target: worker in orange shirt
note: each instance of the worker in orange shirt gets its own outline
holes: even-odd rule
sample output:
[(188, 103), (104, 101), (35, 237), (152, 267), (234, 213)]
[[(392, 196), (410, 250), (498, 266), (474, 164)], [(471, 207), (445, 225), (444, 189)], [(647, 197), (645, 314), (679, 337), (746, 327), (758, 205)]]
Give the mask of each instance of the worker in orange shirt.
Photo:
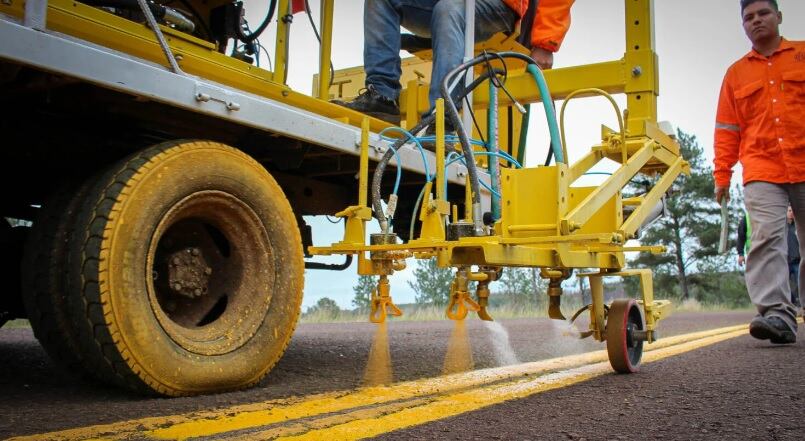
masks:
[[(366, 74), (366, 90), (351, 102), (335, 101), (336, 103), (394, 124), (400, 124), (400, 114), (398, 102), (400, 90), (401, 65), (399, 54), (401, 49), (400, 26), (404, 27), (418, 36), (432, 39), (433, 62), (429, 96), (431, 106), (441, 96), (440, 89), (443, 80), (448, 73), (462, 63), (464, 55), (465, 0), (366, 0), (364, 12), (364, 66)], [(531, 56), (543, 70), (553, 66), (553, 53), (558, 50), (570, 24), (570, 9), (575, 0), (475, 0), (475, 41), (484, 41), (499, 32), (513, 32), (519, 22), (526, 26), (519, 31), (525, 39), (519, 40), (531, 49)]]
[[(723, 80), (716, 119), (715, 142), (715, 197), (718, 202), (727, 197), (733, 166), (740, 160), (743, 170), (745, 203), (752, 227), (751, 246), (748, 252), (745, 276), (749, 295), (759, 314), (750, 324), (750, 334), (757, 339), (767, 339), (776, 344), (794, 343), (796, 339), (796, 310), (791, 301), (787, 266), (786, 213), (789, 202), (792, 208), (799, 237), (805, 237), (805, 42), (784, 40), (778, 31), (783, 18), (776, 0), (740, 0), (744, 30), (752, 44), (752, 50), (729, 68)], [(804, 286), (802, 278), (805, 273), (800, 266), (800, 286)], [(800, 244), (800, 254), (805, 253), (804, 240)]]

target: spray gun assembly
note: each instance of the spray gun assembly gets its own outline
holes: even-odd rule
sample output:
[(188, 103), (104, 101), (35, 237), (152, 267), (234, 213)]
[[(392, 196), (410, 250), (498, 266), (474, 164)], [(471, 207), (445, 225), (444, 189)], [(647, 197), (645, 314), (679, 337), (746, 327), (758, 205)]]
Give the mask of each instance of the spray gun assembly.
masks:
[[(407, 258), (436, 259), (438, 267), (455, 267), (446, 314), (452, 320), (463, 320), (472, 311), (482, 320), (492, 320), (488, 305), (491, 283), (498, 280), (504, 267), (539, 268), (541, 277), (548, 280), (548, 317), (565, 321), (561, 307), (562, 283), (573, 275), (589, 279), (592, 301), (571, 315), (573, 321), (586, 311), (590, 313), (590, 326), (579, 335), (607, 342), (611, 365), (617, 372), (634, 372), (638, 367), (644, 342), (650, 343), (658, 339), (657, 322), (671, 312), (671, 302), (653, 299), (652, 275), (649, 269), (626, 269), (625, 252), (664, 252), (664, 248), (626, 244), (663, 213), (664, 198), (677, 176), (690, 170), (675, 139), (661, 131), (649, 116), (621, 111), (608, 93), (598, 88), (581, 88), (566, 96), (558, 119), (543, 72), (530, 57), (518, 52), (483, 53), (449, 72), (441, 86), (442, 95), (433, 110), (407, 131), (394, 127), (400, 137), (383, 139), (389, 144), (369, 183), (369, 122), (364, 123), (357, 203), (335, 215), (346, 219), (344, 240), (327, 247), (309, 247), (310, 255), (357, 255), (359, 275), (379, 275), (379, 282), (372, 296), (371, 322), (381, 322), (389, 315), (402, 315), (392, 301), (388, 279), (394, 272), (405, 268)], [(525, 113), (526, 109), (506, 86), (507, 64), (513, 61), (527, 64), (523, 77), (530, 78), (544, 106), (551, 139), (546, 165), (525, 167), (497, 144), (497, 113), (501, 102)], [(411, 229), (417, 219), (421, 228), (403, 244), (392, 230), (398, 198), (399, 167), (393, 193), (384, 201), (382, 180), (391, 161), (406, 144), (420, 150), (426, 172), (425, 183), (414, 208)], [(576, 96), (605, 96), (613, 105), (619, 124), (618, 131), (602, 126), (602, 141), (575, 163), (568, 162), (564, 125), (565, 106)], [(466, 95), (487, 84), (488, 119), (486, 140), (475, 140), (461, 122), (458, 105)], [(640, 300), (620, 299), (605, 304), (603, 278), (627, 276), (640, 278)], [(459, 161), (466, 166), (466, 183), (463, 204), (451, 203), (447, 197), (446, 168)], [(573, 186), (578, 180), (605, 158), (619, 166), (598, 186)], [(421, 143), (430, 140), (413, 136), (431, 124), (435, 124), (435, 164), (429, 164)], [(622, 191), (638, 173), (649, 177), (653, 185), (642, 194), (626, 197)], [(375, 217), (381, 230), (365, 243), (366, 223)], [(481, 65), (479, 76), (464, 87), (452, 87)], [(445, 121), (449, 119), (457, 135), (445, 135)]]

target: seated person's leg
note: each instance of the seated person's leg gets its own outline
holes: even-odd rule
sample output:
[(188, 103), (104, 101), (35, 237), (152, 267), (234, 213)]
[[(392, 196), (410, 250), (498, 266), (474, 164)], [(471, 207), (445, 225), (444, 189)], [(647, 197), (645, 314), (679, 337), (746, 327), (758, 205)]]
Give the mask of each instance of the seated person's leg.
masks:
[[(429, 97), (432, 106), (436, 99), (441, 97), (441, 84), (448, 72), (462, 63), (464, 56), (464, 35), (465, 19), (464, 0), (440, 0), (434, 9), (431, 24), (433, 44), (433, 54), (434, 62)], [(475, 27), (475, 42), (482, 42), (499, 32), (512, 32), (519, 16), (501, 0), (476, 0)], [(462, 89), (460, 85), (452, 96), (456, 96)], [(455, 104), (460, 108), (460, 103)]]
[(352, 102), (334, 101), (338, 104), (394, 124), (400, 124), (400, 115), (398, 101), (401, 88), (400, 82), (401, 66), (399, 55), (400, 49), (400, 29), (401, 25), (415, 32), (423, 30), (429, 32), (428, 25), (433, 6), (437, 0), (366, 0), (364, 11), (364, 67), (366, 74), (366, 90)]

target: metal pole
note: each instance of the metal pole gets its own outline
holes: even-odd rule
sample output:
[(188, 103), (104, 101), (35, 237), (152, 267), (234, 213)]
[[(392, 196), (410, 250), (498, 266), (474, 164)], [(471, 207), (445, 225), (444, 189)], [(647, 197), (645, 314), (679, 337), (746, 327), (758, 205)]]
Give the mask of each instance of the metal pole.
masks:
[(329, 93), (331, 78), (330, 66), (332, 45), (334, 0), (321, 0), (320, 17), (321, 39), (321, 43), (319, 65), (319, 98), (325, 100), (329, 99)]
[(46, 30), (46, 20), (48, 4), (48, 0), (27, 0), (25, 3), (24, 26), (39, 30)]
[[(475, 0), (465, 0), (465, 50), (464, 63), (473, 58), (474, 54), (475, 34), (474, 36), (475, 20)], [(466, 102), (471, 103), (464, 108), (462, 116), (462, 121), (468, 135), (472, 139), (472, 120), (470, 110), (473, 100), (472, 92), (466, 95)], [(465, 78), (465, 86), (468, 86), (473, 80), (473, 69), (469, 69)]]
[(290, 26), (293, 17), (290, 12), (291, 0), (278, 0), (278, 11), (277, 13), (278, 23), (276, 34), (275, 54), (274, 61), (274, 70), (272, 78), (274, 82), (278, 82), (285, 84), (287, 78), (288, 46)]
[[(500, 166), (499, 159), (496, 155), (499, 151), (498, 124), (498, 91), (490, 78), (489, 85), (488, 129), (487, 141), (488, 139), (488, 152), (494, 154), (487, 157), (487, 163), (492, 187), (499, 195), (501, 186), (500, 177)], [(492, 193), (491, 198), (491, 212), (493, 221), (499, 220), (501, 215), (501, 198)]]
[(367, 207), (369, 182), (368, 174), (369, 160), (369, 142), (370, 122), (369, 118), (365, 116), (362, 121), (361, 128), (360, 160), (359, 167), (359, 201), (358, 205), (361, 207)]
[(445, 154), (444, 131), (444, 98), (438, 98), (435, 103), (436, 121), (435, 143), (436, 165), (436, 200), (446, 200), (445, 189)]

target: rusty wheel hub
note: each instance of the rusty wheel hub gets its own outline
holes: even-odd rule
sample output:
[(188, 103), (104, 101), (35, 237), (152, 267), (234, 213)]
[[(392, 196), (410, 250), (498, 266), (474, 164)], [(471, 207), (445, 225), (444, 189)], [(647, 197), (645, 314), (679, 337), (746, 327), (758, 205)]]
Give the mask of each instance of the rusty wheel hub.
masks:
[(212, 269), (208, 264), (198, 247), (189, 247), (173, 253), (168, 257), (168, 287), (175, 293), (191, 298), (195, 298), (200, 297), (208, 292), (208, 287)]
[(153, 312), (165, 332), (175, 343), (192, 352), (205, 355), (225, 354), (241, 346), (250, 339), (261, 325), (269, 307), (274, 279), (273, 253), (261, 221), (250, 207), (233, 195), (217, 191), (203, 191), (188, 196), (173, 206), (165, 215), (154, 233), (148, 257), (150, 269), (150, 295)]

